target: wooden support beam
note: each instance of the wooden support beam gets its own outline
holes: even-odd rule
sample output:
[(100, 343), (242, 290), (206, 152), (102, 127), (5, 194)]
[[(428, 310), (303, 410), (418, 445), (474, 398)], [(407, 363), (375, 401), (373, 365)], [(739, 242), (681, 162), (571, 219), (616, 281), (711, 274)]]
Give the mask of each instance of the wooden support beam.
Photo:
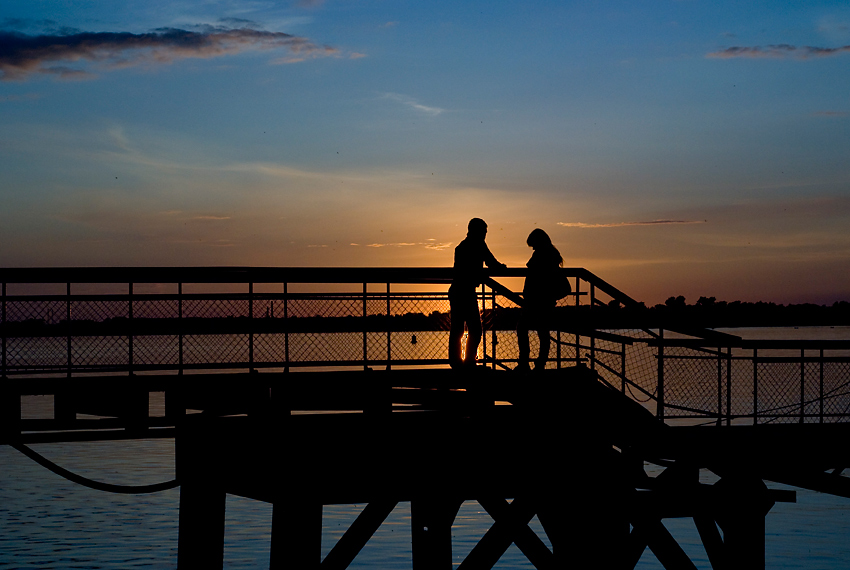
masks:
[(710, 562), (714, 570), (724, 570), (728, 568), (725, 549), (723, 539), (714, 519), (706, 515), (698, 515), (693, 517), (697, 529), (701, 538)]
[(168, 389), (164, 391), (165, 408), (165, 416), (173, 421), (176, 425), (186, 414), (186, 410), (185, 399), (182, 392), (184, 392), (178, 387)]
[(54, 393), (54, 419), (61, 421), (72, 421), (76, 419), (76, 411), (74, 408), (74, 400), (71, 394), (64, 392)]
[(324, 559), (321, 564), (322, 570), (342, 570), (348, 567), (368, 541), (397, 505), (397, 501), (388, 501), (369, 502), (364, 509), (351, 525)]
[(552, 568), (554, 564), (554, 556), (545, 544), (529, 526), (518, 521), (513, 521), (515, 515), (507, 501), (502, 499), (479, 499), (479, 503), (495, 521), (503, 520), (512, 525), (513, 529), (513, 541), (528, 559), (537, 569)]
[(433, 496), (427, 496), (411, 499), (412, 566), (413, 570), (452, 570), (452, 555), (451, 528), (462, 501)]
[(272, 516), (272, 530), (270, 554), (270, 570), (317, 570), (321, 564), (322, 504), (317, 501), (289, 497), (285, 500), (275, 501)]
[(528, 524), (536, 513), (531, 502), (516, 497), (508, 506), (478, 543), (473, 548), (458, 568), (458, 570), (489, 570), (495, 565), (514, 540), (518, 529)]
[(223, 490), (204, 484), (200, 481), (181, 482), (178, 534), (178, 570), (192, 570), (200, 568), (207, 570), (221, 569), (223, 565), (226, 494)]
[[(697, 570), (694, 564), (659, 519), (638, 522), (635, 527), (643, 527), (647, 540), (647, 545), (666, 570)], [(746, 565), (740, 568), (748, 568)]]
[(730, 564), (737, 568), (760, 569), (765, 568), (765, 525), (764, 516), (753, 513), (746, 513), (740, 512), (737, 516), (726, 519), (721, 524), (724, 534), (725, 551)]
[(175, 471), (180, 484), (180, 493), (178, 535), (178, 570), (191, 570), (200, 568), (214, 570), (223, 568), (226, 500), (226, 491), (216, 472), (219, 466), (214, 460), (221, 455), (215, 451), (215, 443), (206, 433), (207, 424), (197, 423), (191, 430), (186, 427), (178, 432), (175, 438)]
[(21, 431), (21, 396), (14, 391), (7, 388), (8, 379), (2, 378), (0, 388), (0, 441), (8, 439), (13, 439), (17, 440)]
[(631, 570), (636, 566), (647, 547), (648, 541), (648, 534), (645, 526), (638, 525), (633, 527), (629, 535), (624, 544), (622, 560), (624, 569)]
[(737, 568), (760, 569), (765, 568), (765, 517), (774, 504), (770, 493), (762, 480), (754, 476), (745, 474), (724, 477), (714, 485), (718, 492), (719, 498), (716, 519), (723, 533), (726, 559), (729, 565)]
[(557, 567), (562, 568), (575, 563), (581, 566), (605, 568), (620, 568), (624, 566), (625, 552), (620, 548), (612, 548), (611, 544), (624, 544), (629, 537), (628, 504), (628, 490), (625, 474), (627, 465), (619, 454), (605, 447), (584, 444), (576, 455), (595, 468), (592, 472), (570, 471), (560, 470), (560, 481), (550, 480), (538, 498), (538, 517), (551, 543)]

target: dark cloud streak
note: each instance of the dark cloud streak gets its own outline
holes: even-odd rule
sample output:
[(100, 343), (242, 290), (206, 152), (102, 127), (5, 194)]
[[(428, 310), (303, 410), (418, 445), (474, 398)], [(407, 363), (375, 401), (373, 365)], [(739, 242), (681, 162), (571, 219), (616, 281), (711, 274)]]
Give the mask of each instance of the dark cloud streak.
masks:
[(603, 223), (566, 222), (558, 222), (557, 225), (565, 227), (590, 228), (607, 228), (633, 226), (647, 226), (668, 225), (697, 224), (706, 223), (707, 220), (700, 221), (698, 220), (687, 220), (661, 219), (663, 220), (641, 221), (625, 222)]
[(736, 46), (709, 53), (706, 57), (723, 59), (740, 58), (768, 58), (783, 59), (787, 58), (806, 59), (827, 57), (836, 55), (850, 51), (850, 45), (833, 48), (828, 48), (808, 46), (797, 46), (786, 44), (778, 44), (764, 46), (742, 47)]
[(159, 29), (149, 33), (137, 34), (126, 32), (85, 32), (51, 35), (30, 35), (0, 30), (0, 80), (23, 80), (34, 74), (50, 74), (62, 77), (91, 76), (87, 70), (68, 66), (76, 62), (91, 62), (107, 68), (120, 68), (146, 64), (167, 64), (179, 59), (220, 57), (249, 50), (265, 50), (284, 49), (296, 56), (292, 61), (337, 54), (338, 50), (328, 46), (319, 46), (304, 38), (280, 32), (271, 32), (242, 27), (237, 29), (216, 27), (200, 31), (192, 31), (170, 28)]

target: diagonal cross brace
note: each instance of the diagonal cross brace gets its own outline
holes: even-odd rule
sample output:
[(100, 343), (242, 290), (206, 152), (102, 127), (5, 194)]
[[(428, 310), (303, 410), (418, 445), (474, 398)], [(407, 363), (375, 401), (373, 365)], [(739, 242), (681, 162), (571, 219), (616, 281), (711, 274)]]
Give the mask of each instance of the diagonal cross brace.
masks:
[(360, 514), (321, 562), (320, 568), (324, 570), (342, 570), (348, 567), (357, 555), (397, 505), (397, 501), (379, 501), (368, 503)]
[(538, 570), (554, 568), (554, 556), (545, 544), (528, 525), (537, 512), (529, 501), (517, 498), (509, 503), (503, 499), (478, 499), (479, 503), (494, 520), (494, 523), (459, 566), (457, 570), (488, 570), (492, 568), (513, 542)]

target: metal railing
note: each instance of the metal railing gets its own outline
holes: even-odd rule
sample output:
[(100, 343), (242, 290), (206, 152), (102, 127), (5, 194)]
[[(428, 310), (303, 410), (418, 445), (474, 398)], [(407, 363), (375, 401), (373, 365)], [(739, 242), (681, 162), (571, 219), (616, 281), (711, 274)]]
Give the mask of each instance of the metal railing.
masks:
[(724, 346), (712, 346), (692, 341), (666, 339), (657, 343), (659, 367), (657, 400), (663, 416), (669, 418), (713, 418), (718, 425), (744, 422), (753, 424), (777, 422), (819, 423), (843, 421), (850, 417), (850, 341), (826, 340), (745, 340)]
[(598, 336), (581, 348), (582, 354), (603, 380), (642, 402), (662, 420), (678, 419), (720, 425), (774, 423), (824, 423), (850, 420), (850, 340), (744, 340), (730, 335), (721, 343), (718, 339), (670, 337), (669, 331), (658, 329), (620, 329), (616, 333), (632, 342)]
[[(453, 270), (444, 268), (57, 268), (53, 269), (0, 269), (0, 337), (2, 378), (196, 373), (219, 370), (280, 371), (322, 368), (448, 367), (450, 315), (447, 292)], [(791, 342), (743, 341), (733, 336), (693, 330), (688, 338), (670, 338), (658, 323), (619, 322), (612, 305), (637, 305), (635, 301), (585, 269), (563, 269), (573, 285), (573, 293), (557, 304), (548, 368), (585, 363), (605, 381), (652, 409), (660, 419), (685, 418), (723, 423), (792, 421), (820, 423), (850, 418), (850, 342)], [(508, 269), (490, 274), (478, 292), (484, 332), (478, 360), (491, 368), (512, 368), (517, 360), (516, 325), (522, 300), (513, 290), (520, 287), (526, 269)], [(537, 353), (536, 338), (531, 334), (532, 354)]]
[[(443, 366), (448, 364), (449, 304), (447, 292), (453, 270), (444, 268), (77, 268), (69, 269), (2, 269), (2, 320), (0, 324), (2, 376), (170, 372), (225, 369), (283, 369), (321, 367)], [(489, 366), (509, 367), (516, 357), (514, 330), (519, 310), (516, 296), (497, 282), (488, 280), (478, 293), (485, 333), (479, 358)], [(633, 301), (583, 269), (564, 269), (574, 285), (574, 293), (560, 304), (593, 307), (599, 291), (617, 295), (624, 303)], [(522, 279), (525, 269), (509, 269), (498, 273), (499, 278)], [(558, 351), (553, 357), (556, 366), (572, 357)]]

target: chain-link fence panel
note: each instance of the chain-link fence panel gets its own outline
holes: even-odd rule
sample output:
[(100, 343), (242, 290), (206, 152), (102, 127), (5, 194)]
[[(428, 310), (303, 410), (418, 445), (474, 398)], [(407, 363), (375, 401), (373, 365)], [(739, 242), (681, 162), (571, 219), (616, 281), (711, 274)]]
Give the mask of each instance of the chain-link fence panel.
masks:
[(790, 415), (799, 414), (800, 398), (800, 364), (793, 362), (772, 362), (758, 361), (756, 366), (758, 383), (757, 393), (758, 401), (758, 414), (762, 421), (787, 421)]
[(133, 337), (133, 366), (168, 367), (173, 367), (178, 365), (180, 361), (180, 344), (178, 335), (142, 335)]
[(250, 312), (250, 305), (248, 300), (239, 298), (234, 299), (224, 298), (194, 298), (190, 297), (183, 300), (183, 318), (188, 319), (216, 319), (227, 318), (248, 317)]
[(287, 356), (287, 335), (282, 333), (271, 333), (267, 334), (258, 334), (254, 335), (254, 362), (259, 364), (274, 365), (278, 365), (282, 366), (286, 364)]
[[(66, 319), (67, 309), (66, 302), (58, 300), (18, 300), (6, 302), (6, 319), (7, 325), (26, 323), (39, 326), (55, 325)], [(16, 328), (10, 325), (10, 333), (14, 333)]]
[(208, 364), (212, 365), (231, 364), (240, 364), (244, 366), (249, 362), (249, 335), (243, 334), (190, 334), (183, 337), (183, 364), (196, 366)]
[(290, 364), (296, 365), (305, 363), (335, 365), (346, 363), (363, 362), (363, 338), (362, 333), (343, 332), (339, 333), (320, 332), (312, 333), (289, 333), (289, 346)]
[(838, 417), (850, 415), (850, 362), (824, 362), (823, 367), (823, 413), (826, 421), (837, 421)]
[(6, 369), (8, 373), (21, 372), (47, 372), (62, 368), (67, 368), (68, 361), (67, 338), (63, 337), (12, 337), (6, 339)]
[(693, 415), (701, 415), (705, 412), (714, 416), (719, 415), (718, 396), (725, 380), (725, 368), (721, 357), (706, 351), (677, 347), (665, 347), (664, 352), (663, 384), (664, 390), (662, 397), (666, 407), (675, 409), (671, 414), (688, 416)]
[(752, 417), (755, 412), (754, 402), (753, 363), (751, 359), (733, 355), (732, 361), (723, 361), (724, 375), (727, 367), (732, 374), (724, 376), (725, 380), (722, 387), (721, 400), (725, 409), (724, 414), (733, 418)]
[(71, 362), (73, 367), (78, 369), (111, 368), (127, 369), (129, 365), (129, 338), (122, 336), (76, 336), (71, 338)]
[(447, 360), (448, 356), (449, 336), (448, 331), (425, 331), (415, 331), (393, 332), (391, 336), (391, 354), (393, 360), (402, 361), (424, 361)]
[(122, 319), (126, 320), (129, 317), (130, 305), (129, 301), (99, 301), (87, 300), (75, 301), (70, 302), (70, 313), (72, 321), (72, 325), (79, 326), (81, 321), (96, 323), (102, 323), (114, 319)]
[(179, 301), (172, 299), (166, 300), (135, 300), (132, 305), (133, 309), (133, 319), (177, 319), (179, 316)]

